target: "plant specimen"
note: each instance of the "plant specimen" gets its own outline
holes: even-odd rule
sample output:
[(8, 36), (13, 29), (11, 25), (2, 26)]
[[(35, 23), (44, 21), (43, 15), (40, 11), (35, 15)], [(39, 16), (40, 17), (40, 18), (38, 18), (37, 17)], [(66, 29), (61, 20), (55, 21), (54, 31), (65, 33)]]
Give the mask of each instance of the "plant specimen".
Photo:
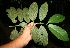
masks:
[[(14, 7), (10, 7), (10, 9), (8, 9), (5, 11), (9, 13), (7, 14), (9, 18), (10, 18), (13, 23), (16, 23), (18, 21), (14, 19), (16, 18), (17, 16), (19, 21), (20, 21), (19, 25), (11, 26), (8, 27), (15, 27), (15, 29), (11, 32), (10, 39), (13, 40), (20, 36), (21, 34), (21, 32), (26, 25), (27, 27), (27, 23), (29, 23), (31, 19), (31, 21), (32, 21), (36, 24), (40, 24), (41, 25), (38, 29), (37, 26), (33, 27), (32, 32), (31, 32), (33, 36), (32, 37), (35, 43), (39, 43), (37, 44), (45, 46), (48, 44), (48, 34), (45, 28), (42, 24), (45, 24), (40, 22), (43, 20), (44, 20), (44, 18), (48, 16), (46, 16), (48, 12), (48, 5), (46, 1), (44, 4), (43, 3), (39, 9), (38, 10), (38, 6), (36, 2), (34, 2), (30, 5), (29, 9), (25, 7), (26, 8), (20, 9), (21, 8), (15, 9)], [(53, 34), (59, 39), (63, 41), (68, 41), (69, 40), (67, 32), (65, 30), (58, 26), (53, 24), (53, 23), (57, 23), (61, 22), (66, 18), (62, 15), (60, 14), (56, 14), (51, 17), (50, 18), (48, 21), (48, 23), (46, 23), (46, 27), (47, 26), (47, 24), (49, 29), (52, 33)], [(39, 17), (40, 23), (36, 23), (34, 21), (36, 18), (38, 14), (39, 12)], [(18, 30), (17, 32), (16, 26), (21, 26), (22, 27), (19, 33)], [(26, 22), (23, 22), (23, 18), (25, 21)]]

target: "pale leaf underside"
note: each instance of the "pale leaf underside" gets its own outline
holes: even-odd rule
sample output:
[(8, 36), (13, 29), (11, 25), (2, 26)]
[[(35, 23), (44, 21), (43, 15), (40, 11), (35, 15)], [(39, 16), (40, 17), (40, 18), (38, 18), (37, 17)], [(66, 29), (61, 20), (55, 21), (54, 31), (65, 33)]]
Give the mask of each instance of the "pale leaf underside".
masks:
[(13, 30), (11, 33), (10, 38), (12, 40), (16, 39), (19, 35), (19, 34), (17, 30)]
[(33, 21), (36, 19), (38, 11), (38, 6), (36, 2), (34, 2), (30, 5), (28, 15), (29, 13), (29, 18)]
[(18, 21), (14, 19), (17, 17), (17, 12), (15, 8), (14, 7), (10, 7), (10, 9), (8, 9), (5, 11), (9, 13), (7, 14), (10, 19), (11, 19), (13, 23), (16, 23)]
[(23, 13), (22, 11), (24, 19), (28, 24), (30, 21), (30, 19), (28, 13), (29, 9), (27, 8), (23, 8)]
[(44, 20), (45, 16), (46, 17), (48, 10), (48, 5), (46, 1), (44, 4), (42, 4), (39, 10), (39, 17), (40, 21)]
[(27, 23), (23, 22), (19, 24), (19, 26), (23, 27), (23, 28), (27, 26)]
[(19, 8), (18, 7), (17, 12), (18, 19), (21, 23), (23, 20), (23, 14), (21, 9)]
[(39, 30), (36, 26), (32, 29), (32, 33), (34, 42), (39, 44), (40, 45), (46, 46), (48, 43), (48, 34), (46, 30), (43, 26), (40, 26)]

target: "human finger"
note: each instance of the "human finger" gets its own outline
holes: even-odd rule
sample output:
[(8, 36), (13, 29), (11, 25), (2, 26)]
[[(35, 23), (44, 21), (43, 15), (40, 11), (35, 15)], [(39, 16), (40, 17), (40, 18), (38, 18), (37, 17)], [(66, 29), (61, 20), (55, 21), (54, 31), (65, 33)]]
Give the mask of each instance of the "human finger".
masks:
[(35, 25), (34, 22), (32, 22), (28, 24), (28, 26), (30, 29)]

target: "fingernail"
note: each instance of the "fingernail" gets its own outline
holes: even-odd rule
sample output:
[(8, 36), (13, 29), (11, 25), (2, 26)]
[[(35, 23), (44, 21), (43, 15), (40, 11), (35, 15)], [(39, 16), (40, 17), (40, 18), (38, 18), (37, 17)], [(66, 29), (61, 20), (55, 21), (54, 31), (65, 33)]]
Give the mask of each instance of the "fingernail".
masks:
[(33, 23), (31, 23), (31, 26), (33, 26)]
[(28, 24), (28, 26), (31, 26), (31, 24)]

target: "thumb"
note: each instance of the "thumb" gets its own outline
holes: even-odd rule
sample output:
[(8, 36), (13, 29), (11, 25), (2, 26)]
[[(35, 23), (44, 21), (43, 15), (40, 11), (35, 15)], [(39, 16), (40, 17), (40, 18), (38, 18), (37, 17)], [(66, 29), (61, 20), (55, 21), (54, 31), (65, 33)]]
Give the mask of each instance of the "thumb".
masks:
[(34, 25), (34, 22), (32, 22), (28, 24), (28, 26), (31, 30)]

